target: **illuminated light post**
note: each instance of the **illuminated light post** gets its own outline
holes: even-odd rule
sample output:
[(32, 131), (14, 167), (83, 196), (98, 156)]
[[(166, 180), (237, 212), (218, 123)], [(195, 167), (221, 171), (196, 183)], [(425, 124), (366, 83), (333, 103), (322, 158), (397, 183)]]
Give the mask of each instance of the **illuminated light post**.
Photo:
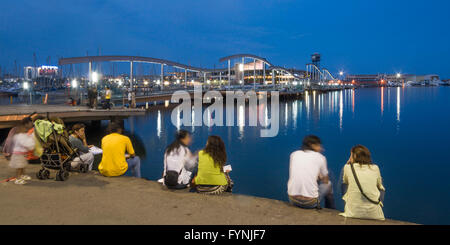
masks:
[(344, 76), (344, 71), (341, 71), (339, 72), (340, 80), (343, 80)]
[[(78, 81), (75, 79), (74, 78), (71, 82), (71, 87), (75, 89), (75, 97), (78, 91)], [(82, 102), (82, 94), (80, 89), (80, 105)]]
[(404, 80), (400, 79), (402, 78), (402, 74), (401, 73), (397, 73), (396, 76), (397, 80), (401, 80), (402, 84), (402, 87), (404, 87)]
[(244, 68), (244, 59), (243, 57), (242, 62), (243, 63), (239, 64), (239, 71), (242, 72), (242, 80), (240, 82), (241, 85), (244, 79), (245, 79)]
[(91, 75), (92, 81), (94, 84), (97, 84), (99, 79), (98, 73), (97, 72), (93, 72)]
[(29, 92), (30, 102), (31, 105), (32, 103), (32, 97), (30, 89), (30, 86), (28, 82), (24, 82), (23, 85), (23, 89)]
[(71, 86), (76, 89), (78, 87), (78, 83), (76, 79), (73, 79), (71, 83)]

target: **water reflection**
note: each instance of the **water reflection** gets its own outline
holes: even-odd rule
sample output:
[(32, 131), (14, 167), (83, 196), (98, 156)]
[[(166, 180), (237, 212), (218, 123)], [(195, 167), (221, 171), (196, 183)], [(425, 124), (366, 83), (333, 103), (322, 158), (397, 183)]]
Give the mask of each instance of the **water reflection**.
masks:
[(285, 127), (287, 127), (288, 123), (288, 105), (289, 104), (285, 103)]
[(313, 94), (313, 108), (315, 108), (316, 102), (316, 92), (314, 89)]
[(310, 103), (309, 92), (307, 91), (305, 91), (305, 99), (306, 115), (307, 119), (309, 119), (310, 109)]
[(352, 105), (352, 115), (354, 118), (355, 108), (355, 89), (351, 89)]
[(343, 92), (341, 89), (340, 93), (339, 98), (340, 96), (339, 102), (340, 100), (339, 105), (340, 108), (339, 113), (339, 127), (342, 132), (343, 124), (343, 105), (344, 107), (343, 102)]
[(263, 127), (268, 127), (269, 125), (269, 117), (268, 106), (267, 106), (264, 104), (263, 103), (264, 109), (264, 123)]
[(196, 131), (195, 130), (195, 122), (196, 118), (194, 106), (192, 106), (191, 121), (192, 132)]
[(161, 138), (161, 112), (162, 111), (158, 110), (157, 117), (157, 137), (160, 138)]
[(292, 114), (293, 124), (293, 128), (296, 129), (297, 123), (298, 111), (297, 102), (299, 101), (293, 101), (292, 104)]
[[(226, 142), (229, 161), (233, 165), (236, 182), (236, 192), (240, 194), (249, 194), (285, 200), (285, 183), (287, 179), (289, 156), (292, 151), (298, 148), (302, 137), (308, 134), (316, 134), (323, 138), (329, 163), (330, 172), (339, 173), (350, 146), (358, 143), (367, 144), (375, 153), (374, 160), (379, 164), (388, 186), (395, 187), (387, 200), (385, 213), (388, 218), (411, 218), (410, 213), (419, 213), (424, 204), (421, 200), (412, 200), (409, 190), (413, 188), (421, 195), (426, 195), (431, 190), (443, 202), (450, 203), (450, 199), (437, 193), (444, 193), (447, 187), (430, 179), (430, 186), (423, 186), (423, 182), (405, 182), (400, 180), (408, 179), (412, 173), (418, 176), (423, 173), (423, 162), (428, 161), (421, 150), (424, 146), (419, 141), (411, 141), (410, 135), (418, 134), (419, 139), (428, 138), (439, 140), (450, 137), (448, 127), (450, 116), (445, 112), (450, 101), (450, 91), (445, 88), (365, 88), (325, 93), (313, 92), (304, 93), (304, 99), (296, 101), (280, 101), (280, 133), (274, 138), (260, 138), (259, 128), (249, 127), (245, 120), (248, 110), (245, 106), (233, 107), (233, 127), (202, 126), (186, 128), (194, 134), (193, 152), (201, 148), (210, 134), (220, 135)], [(149, 154), (143, 161), (143, 175), (151, 179), (159, 179), (162, 168), (164, 146), (173, 139), (172, 135), (178, 127), (167, 120), (171, 114), (171, 109), (162, 109), (148, 114), (142, 119), (128, 121), (128, 131), (135, 123), (135, 133), (140, 134), (145, 133), (144, 144)], [(442, 162), (446, 161), (445, 155), (440, 154), (447, 145), (440, 140), (438, 146), (425, 148)], [(267, 105), (258, 108), (260, 123), (270, 123), (269, 117), (274, 112)], [(429, 177), (438, 175), (438, 179), (444, 179), (444, 171), (431, 172), (437, 167), (426, 170)], [(216, 114), (212, 109), (210, 114), (204, 107), (205, 118)], [(408, 171), (398, 171), (398, 166), (408, 165)], [(193, 112), (192, 122), (198, 117), (200, 113), (199, 110)], [(148, 124), (152, 125), (151, 133), (147, 134)], [(255, 185), (256, 181), (262, 179), (261, 185)], [(432, 214), (436, 221), (443, 219)], [(439, 199), (432, 204), (439, 206)], [(437, 120), (421, 120), (423, 117)], [(402, 134), (398, 134), (401, 122)], [(416, 129), (427, 127), (426, 131)], [(346, 130), (343, 130), (344, 119)], [(156, 132), (152, 123), (156, 124)], [(403, 157), (398, 158), (400, 152)]]
[(238, 110), (239, 110), (238, 116), (238, 120), (239, 134), (240, 135), (239, 139), (243, 139), (244, 135), (245, 117), (245, 113), (244, 106), (242, 105), (240, 105)]
[(381, 114), (383, 117), (384, 107), (384, 87), (381, 87)]
[(397, 122), (400, 122), (400, 106), (401, 108), (400, 101), (400, 87), (397, 87)]

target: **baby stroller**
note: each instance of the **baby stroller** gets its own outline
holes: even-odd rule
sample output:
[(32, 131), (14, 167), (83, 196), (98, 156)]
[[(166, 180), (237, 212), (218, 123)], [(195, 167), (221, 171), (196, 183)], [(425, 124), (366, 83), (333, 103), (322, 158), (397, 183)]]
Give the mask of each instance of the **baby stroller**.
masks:
[[(57, 170), (56, 177), (56, 181), (64, 181), (68, 179), (71, 168), (71, 163), (74, 158), (79, 157), (79, 153), (70, 146), (67, 133), (64, 129), (64, 125), (62, 123), (58, 123), (52, 120), (52, 122), (45, 120), (37, 120), (35, 123), (35, 130), (36, 136), (39, 140), (44, 150), (40, 158), (42, 167), (37, 174), (37, 178), (43, 180), (51, 178), (49, 169), (53, 170)], [(89, 167), (85, 164), (80, 164), (80, 172), (87, 172)]]

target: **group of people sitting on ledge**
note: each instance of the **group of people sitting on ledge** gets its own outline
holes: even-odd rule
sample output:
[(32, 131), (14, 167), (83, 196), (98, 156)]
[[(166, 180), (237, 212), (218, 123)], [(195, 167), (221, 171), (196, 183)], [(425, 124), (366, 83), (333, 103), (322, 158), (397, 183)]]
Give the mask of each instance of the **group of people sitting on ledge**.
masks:
[(233, 182), (230, 178), (229, 174), (231, 167), (226, 165), (227, 157), (224, 141), (218, 136), (209, 136), (204, 148), (196, 153), (192, 154), (188, 147), (189, 147), (192, 141), (192, 136), (187, 130), (178, 130), (175, 139), (166, 149), (164, 155), (164, 166), (163, 177), (161, 181), (168, 189), (180, 189), (189, 188), (200, 193), (217, 195), (226, 192), (231, 192), (233, 186)]
[[(326, 158), (321, 153), (323, 149), (320, 138), (313, 135), (304, 137), (301, 149), (294, 152), (290, 155), (290, 162), (288, 188), (288, 196), (291, 204), (298, 207), (308, 209), (321, 208), (322, 204), (326, 208), (335, 209), (332, 184), (329, 178)], [(365, 146), (357, 145), (351, 149), (349, 159), (342, 169), (340, 178), (341, 186), (342, 198), (345, 202), (345, 211), (339, 215), (355, 218), (384, 220), (384, 215), (382, 210), (384, 198), (385, 189), (383, 185), (379, 167), (372, 162), (370, 152)]]
[[(164, 151), (164, 168), (162, 177), (159, 181), (169, 189), (182, 189), (189, 188), (195, 192), (216, 195), (232, 191), (233, 183), (230, 177), (231, 166), (227, 165), (227, 155), (224, 142), (219, 136), (209, 136), (204, 148), (198, 152), (192, 153), (189, 148), (192, 141), (192, 136), (187, 130), (178, 130), (175, 139)], [(322, 207), (335, 209), (333, 187), (329, 177), (326, 157), (322, 153), (322, 141), (316, 136), (310, 135), (304, 138), (301, 148), (290, 155), (289, 178), (287, 185), (288, 198), (291, 204), (300, 208), (309, 209), (318, 209)], [(378, 166), (372, 162), (370, 152), (365, 146), (357, 145), (351, 149), (349, 158), (342, 170), (340, 178), (342, 194), (345, 202), (345, 211), (339, 215), (347, 217), (384, 220), (384, 215), (382, 210), (385, 190)], [(111, 122), (108, 127), (109, 134), (101, 139), (102, 159), (97, 169), (104, 177), (123, 176), (129, 169), (134, 177), (141, 178), (141, 159), (136, 155), (130, 138), (124, 135), (121, 123), (117, 122)], [(5, 143), (3, 150), (4, 155), (10, 160), (10, 167), (16, 169), (16, 184), (23, 184), (32, 177), (25, 175), (24, 170), (27, 164), (27, 155), (33, 152), (35, 145), (32, 135), (33, 124), (31, 119), (24, 119), (19, 126), (13, 129)], [(81, 164), (88, 164), (88, 169), (92, 170), (94, 156), (90, 151), (91, 145), (87, 144), (84, 124), (74, 124), (69, 139), (70, 145), (78, 150), (79, 156), (72, 161), (71, 168), (77, 168)]]
[[(164, 169), (161, 181), (168, 189), (183, 189), (187, 188), (200, 193), (217, 195), (226, 192), (231, 192), (233, 183), (229, 176), (230, 166), (226, 166), (227, 158), (224, 141), (218, 136), (209, 136), (205, 148), (193, 154), (189, 149), (192, 139), (191, 134), (185, 130), (178, 130), (175, 139), (166, 149), (164, 155)], [(124, 175), (129, 168), (133, 176), (139, 178), (141, 177), (141, 165), (140, 158), (136, 155), (130, 139), (126, 136), (122, 134), (123, 130), (119, 123), (112, 122), (108, 128), (110, 134), (106, 135), (102, 140), (101, 145), (103, 152), (102, 160), (97, 168), (102, 175), (111, 177)]]

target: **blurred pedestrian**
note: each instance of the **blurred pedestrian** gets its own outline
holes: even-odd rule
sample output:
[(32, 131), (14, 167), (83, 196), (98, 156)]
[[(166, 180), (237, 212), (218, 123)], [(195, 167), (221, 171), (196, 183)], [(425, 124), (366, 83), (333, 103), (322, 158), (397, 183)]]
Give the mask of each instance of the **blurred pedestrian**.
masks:
[(29, 151), (33, 150), (35, 146), (34, 136), (27, 133), (30, 129), (30, 124), (32, 128), (32, 122), (31, 124), (27, 121), (22, 120), (22, 121), (18, 127), (16, 127), (15, 133), (13, 139), (13, 150), (9, 164), (10, 167), (16, 170), (15, 184), (26, 184), (26, 180), (31, 180), (31, 177), (25, 174), (25, 168), (28, 164), (26, 157)]

